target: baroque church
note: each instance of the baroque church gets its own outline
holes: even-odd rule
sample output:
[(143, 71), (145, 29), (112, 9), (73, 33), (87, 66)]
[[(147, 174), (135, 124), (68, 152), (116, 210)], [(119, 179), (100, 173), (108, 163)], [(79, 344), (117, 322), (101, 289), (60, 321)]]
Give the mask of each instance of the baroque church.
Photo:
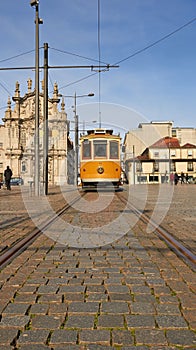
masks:
[[(27, 93), (23, 96), (20, 95), (20, 85), (16, 81), (15, 93), (12, 99), (14, 102), (14, 106), (12, 109), (11, 99), (8, 97), (7, 108), (3, 119), (3, 124), (0, 125), (0, 181), (2, 181), (5, 168), (9, 165), (13, 173), (13, 177), (21, 177), (26, 185), (34, 179), (35, 147), (34, 143), (35, 127), (35, 90), (32, 90), (32, 80), (28, 78), (27, 85)], [(73, 144), (69, 137), (69, 123), (65, 109), (64, 99), (62, 99), (60, 109), (57, 107), (60, 101), (57, 82), (55, 84), (52, 98), (48, 98), (48, 183), (54, 185), (65, 184), (70, 183), (73, 178), (74, 170), (74, 155)], [(44, 87), (42, 81), (42, 90), (39, 95), (39, 140), (40, 178), (40, 182), (44, 181), (43, 139), (44, 123)]]

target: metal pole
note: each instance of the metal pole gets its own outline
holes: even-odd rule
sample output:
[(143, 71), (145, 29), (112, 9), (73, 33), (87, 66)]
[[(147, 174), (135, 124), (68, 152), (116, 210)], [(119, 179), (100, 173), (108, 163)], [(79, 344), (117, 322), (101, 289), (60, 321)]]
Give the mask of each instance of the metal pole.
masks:
[(45, 191), (45, 195), (48, 195), (48, 43), (44, 43), (44, 133), (43, 148), (44, 146), (43, 153), (44, 157), (43, 159), (44, 169)]
[(74, 99), (74, 106), (75, 122), (75, 184), (77, 187), (78, 181), (78, 116), (76, 112), (76, 94), (75, 92)]
[(39, 149), (39, 4), (37, 1), (35, 5), (36, 11), (36, 16), (35, 20), (36, 30), (36, 42), (35, 59), (36, 63), (35, 76), (35, 195), (39, 197), (40, 191), (40, 164)]
[(170, 143), (171, 139), (170, 136), (171, 138), (170, 133), (170, 129), (168, 125), (168, 134), (169, 138), (168, 151), (169, 162), (169, 166), (168, 173), (169, 179), (170, 181), (171, 166), (171, 153), (170, 146), (171, 146)]
[(135, 147), (133, 144), (133, 183), (135, 186)]

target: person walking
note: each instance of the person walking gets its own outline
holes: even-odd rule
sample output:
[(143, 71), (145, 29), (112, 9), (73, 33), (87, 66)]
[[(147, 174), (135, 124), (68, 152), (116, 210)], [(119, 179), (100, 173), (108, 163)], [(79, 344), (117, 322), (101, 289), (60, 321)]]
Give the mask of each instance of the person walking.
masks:
[(181, 184), (184, 183), (184, 179), (185, 177), (183, 172), (181, 172)]
[(185, 177), (186, 179), (186, 183), (189, 184), (189, 177), (187, 172)]
[(170, 173), (170, 184), (173, 185), (174, 181), (174, 173), (172, 173), (174, 172)]
[(5, 181), (7, 189), (7, 190), (11, 190), (10, 182), (12, 175), (12, 171), (9, 167), (8, 165), (4, 172)]
[(175, 185), (177, 185), (179, 180), (179, 178), (177, 172), (174, 174), (174, 181)]

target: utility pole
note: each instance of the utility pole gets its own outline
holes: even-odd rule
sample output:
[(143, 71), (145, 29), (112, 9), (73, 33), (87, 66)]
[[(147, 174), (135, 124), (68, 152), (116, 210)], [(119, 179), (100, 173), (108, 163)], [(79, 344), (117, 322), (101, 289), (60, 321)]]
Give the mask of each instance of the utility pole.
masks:
[(76, 187), (78, 183), (78, 152), (79, 154), (78, 149), (79, 145), (78, 138), (78, 116), (76, 112), (76, 93), (75, 91), (74, 100), (74, 111), (75, 127), (75, 182), (74, 180)]
[(45, 193), (45, 195), (48, 195), (48, 43), (44, 43), (44, 130), (43, 149), (43, 167), (44, 165), (43, 177)]
[(135, 186), (135, 147), (133, 144), (133, 183)]
[(39, 196), (40, 194), (40, 166), (39, 145), (39, 24), (42, 24), (43, 22), (39, 17), (39, 1), (37, 0), (31, 0), (30, 5), (35, 7), (36, 12), (35, 19), (35, 24), (36, 28), (35, 35), (36, 39), (35, 58), (35, 142), (34, 140), (35, 146), (35, 173), (34, 171), (35, 176), (34, 180), (35, 190), (35, 196)]

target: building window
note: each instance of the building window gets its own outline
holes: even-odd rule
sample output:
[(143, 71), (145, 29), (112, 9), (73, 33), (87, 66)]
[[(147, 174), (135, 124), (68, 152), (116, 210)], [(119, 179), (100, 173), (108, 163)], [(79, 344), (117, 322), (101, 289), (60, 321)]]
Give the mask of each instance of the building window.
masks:
[(158, 172), (159, 170), (159, 163), (158, 162), (154, 162), (153, 167), (153, 172)]
[(26, 172), (26, 166), (25, 162), (22, 162), (22, 165), (21, 170), (23, 173)]
[(149, 182), (159, 182), (159, 176), (157, 175), (149, 175)]
[(22, 131), (21, 136), (21, 143), (24, 148), (26, 145), (26, 135), (25, 131)]
[(147, 176), (145, 175), (139, 176), (141, 175), (137, 176), (137, 180), (139, 183), (143, 182), (141, 183), (147, 182)]
[(0, 148), (3, 148), (3, 144), (4, 143), (0, 142)]
[(140, 162), (136, 162), (136, 172), (142, 172), (143, 171), (142, 168), (142, 163)]
[(193, 162), (188, 162), (187, 165), (187, 171), (193, 171)]
[(188, 157), (192, 157), (193, 153), (192, 149), (189, 149), (188, 152)]
[(176, 155), (176, 151), (174, 150), (170, 150), (170, 153), (171, 157), (175, 157)]
[(176, 129), (172, 129), (172, 137), (176, 137), (177, 135)]
[(2, 170), (3, 166), (3, 163), (0, 163), (0, 167)]
[(154, 158), (159, 158), (159, 153), (160, 152), (156, 151), (154, 153)]
[(171, 172), (175, 172), (176, 170), (176, 163), (172, 161), (170, 164), (170, 170)]

